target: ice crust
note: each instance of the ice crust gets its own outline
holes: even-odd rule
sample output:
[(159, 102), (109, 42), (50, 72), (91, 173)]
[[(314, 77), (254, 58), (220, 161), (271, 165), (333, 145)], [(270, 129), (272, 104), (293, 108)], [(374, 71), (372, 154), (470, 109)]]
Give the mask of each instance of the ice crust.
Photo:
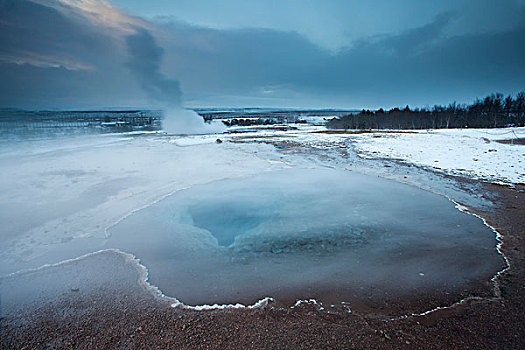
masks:
[[(343, 262), (350, 263), (347, 252), (354, 252), (375, 242), (390, 239), (388, 230), (380, 225), (381, 220), (397, 220), (396, 216), (362, 218), (367, 224), (360, 223), (355, 212), (347, 213), (335, 206), (323, 216), (316, 212), (309, 197), (296, 200), (295, 208), (280, 208), (278, 215), (272, 210), (291, 199), (263, 189), (257, 195), (242, 188), (243, 181), (259, 177), (262, 184), (280, 171), (295, 168), (287, 175), (279, 177), (283, 188), (295, 188), (296, 193), (312, 187), (328, 195), (342, 193), (338, 187), (331, 188), (302, 183), (298, 174), (324, 168), (325, 164), (311, 158), (289, 154), (285, 156), (270, 144), (247, 142), (237, 143), (239, 137), (235, 135), (172, 136), (155, 134), (143, 135), (128, 134), (88, 136), (56, 140), (41, 140), (4, 145), (0, 153), (0, 167), (3, 177), (0, 187), (0, 217), (4, 223), (0, 245), (0, 276), (18, 271), (56, 263), (101, 250), (117, 248), (137, 256), (151, 269), (153, 286), (164, 277), (157, 272), (168, 269), (142, 258), (144, 251), (133, 249), (143, 245), (166, 250), (177, 259), (202, 255), (195, 261), (193, 278), (190, 270), (186, 276), (195, 279), (212, 276), (200, 289), (209, 287), (225, 276), (206, 269), (205, 264), (235, 267), (230, 272), (235, 274), (245, 266), (251, 268), (243, 272), (246, 281), (259, 286), (284, 266), (285, 279), (266, 291), (253, 293), (244, 300), (234, 293), (208, 299), (174, 301), (175, 305), (198, 309), (252, 306), (269, 295), (290, 295), (291, 289), (331, 282), (320, 278), (330, 274), (336, 261), (329, 256), (347, 256)], [(328, 135), (311, 133), (324, 127), (306, 127), (300, 130), (252, 133), (254, 138), (270, 136), (273, 141), (294, 141), (322, 153), (355, 141), (357, 149), (372, 158), (393, 157), (417, 163), (414, 148), (428, 153), (433, 142), (444, 142), (452, 149), (461, 149), (457, 164), (440, 168), (447, 171), (460, 171), (492, 181), (523, 182), (517, 173), (524, 173), (521, 147), (494, 143), (496, 136), (487, 143), (479, 131), (438, 131), (431, 135), (424, 133), (375, 138), (370, 135)], [(187, 200), (209, 192), (218, 186), (227, 186), (215, 194), (212, 205), (221, 205), (220, 198), (237, 197), (236, 191), (248, 197), (241, 206), (253, 212), (259, 210), (252, 225), (245, 226), (241, 235), (236, 234), (221, 243), (212, 232), (197, 220), (195, 205), (188, 202), (181, 204), (179, 213), (175, 213), (177, 206), (172, 206), (172, 221), (186, 228), (184, 237), (151, 237), (153, 230), (144, 229), (124, 248), (113, 234), (118, 227), (128, 225), (135, 216), (175, 198)], [(429, 262), (404, 271), (400, 277), (410, 283), (422, 283), (421, 270), (427, 280), (439, 281), (448, 272), (432, 266), (434, 262), (426, 249), (418, 246), (411, 254), (429, 256)], [(405, 155), (385, 150), (408, 141), (407, 137), (414, 137), (413, 150)], [(474, 274), (481, 273), (493, 262), (501, 260), (497, 254), (482, 262), (488, 264), (473, 269)], [(161, 292), (176, 298), (177, 285), (161, 286)], [(484, 231), (488, 250), (496, 245), (493, 233)], [(392, 208), (399, 206), (399, 201), (388, 202), (388, 190), (378, 192)], [(368, 273), (356, 269), (348, 279), (352, 280)], [(309, 220), (293, 218), (291, 214), (301, 210)], [(311, 271), (303, 268), (308, 261), (321, 266)], [(254, 197), (259, 207), (250, 209), (246, 204)], [(475, 232), (484, 232), (478, 224), (482, 221), (471, 217), (477, 221)], [(518, 167), (500, 166), (515, 160)], [(450, 152), (441, 150), (438, 156), (446, 158)], [(479, 156), (478, 161), (466, 162), (472, 155)], [(497, 152), (484, 150), (484, 146), (497, 148)], [(308, 299), (316, 295), (304, 294), (298, 298)], [(213, 206), (200, 212), (205, 217)], [(261, 262), (265, 259), (270, 264), (264, 268)], [(523, 129), (515, 129), (518, 135), (523, 135)], [(360, 201), (345, 204), (347, 208)], [(273, 208), (266, 213), (260, 208)], [(221, 137), (222, 143), (214, 142)], [(183, 264), (177, 269), (188, 267)]]

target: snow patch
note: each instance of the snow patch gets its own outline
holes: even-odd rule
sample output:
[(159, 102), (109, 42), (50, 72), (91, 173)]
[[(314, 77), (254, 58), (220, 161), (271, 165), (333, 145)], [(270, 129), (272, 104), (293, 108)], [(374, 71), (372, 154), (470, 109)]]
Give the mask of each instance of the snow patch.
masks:
[(194, 310), (199, 311), (209, 310), (226, 309), (253, 309), (264, 308), (274, 301), (274, 299), (270, 297), (266, 297), (262, 299), (251, 305), (245, 305), (240, 303), (232, 304), (227, 304), (199, 305), (193, 306), (185, 304), (177, 300), (170, 305), (174, 308), (180, 307), (179, 308)]
[(525, 137), (525, 126), (520, 128), (492, 129), (454, 129), (422, 131), (411, 133), (380, 133), (358, 134), (350, 136), (354, 140), (357, 153), (362, 157), (384, 158), (397, 159), (446, 172), (453, 175), (461, 175), (477, 179), (481, 179), (495, 183), (511, 184), (516, 183), (525, 183), (525, 149), (522, 145), (503, 144), (495, 141), (506, 139), (512, 139)]

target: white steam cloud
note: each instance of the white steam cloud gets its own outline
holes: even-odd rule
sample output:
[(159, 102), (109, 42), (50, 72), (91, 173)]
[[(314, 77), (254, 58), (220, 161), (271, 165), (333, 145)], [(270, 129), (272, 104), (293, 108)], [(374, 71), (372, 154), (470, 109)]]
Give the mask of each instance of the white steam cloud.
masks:
[(176, 79), (169, 78), (160, 72), (161, 61), (164, 51), (161, 47), (157, 45), (154, 38), (146, 29), (137, 27), (135, 33), (126, 37), (126, 45), (130, 57), (126, 65), (130, 70), (144, 90), (149, 94), (152, 99), (161, 104), (164, 111), (163, 129), (169, 133), (186, 134), (196, 134), (215, 133), (224, 131), (224, 127), (220, 125), (212, 125), (205, 123), (201, 117), (196, 113), (192, 111), (184, 109), (182, 105), (182, 94), (179, 83)]

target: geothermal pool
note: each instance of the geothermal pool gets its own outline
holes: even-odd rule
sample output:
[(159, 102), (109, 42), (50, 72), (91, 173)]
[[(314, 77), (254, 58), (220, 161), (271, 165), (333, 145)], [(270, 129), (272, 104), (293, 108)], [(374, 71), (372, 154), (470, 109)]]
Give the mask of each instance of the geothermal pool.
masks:
[(134, 254), (149, 271), (149, 282), (160, 288), (163, 293), (191, 305), (220, 303), (252, 303), (267, 296), (282, 300), (318, 298), (331, 302), (351, 301), (365, 290), (392, 292), (401, 295), (438, 290), (457, 292), (475, 280), (487, 281), (504, 263), (497, 251), (494, 232), (476, 217), (459, 211), (448, 199), (404, 184), (345, 171), (325, 169), (288, 169), (263, 173), (256, 176), (222, 180), (180, 191), (144, 209), (137, 211), (111, 228), (105, 246)]

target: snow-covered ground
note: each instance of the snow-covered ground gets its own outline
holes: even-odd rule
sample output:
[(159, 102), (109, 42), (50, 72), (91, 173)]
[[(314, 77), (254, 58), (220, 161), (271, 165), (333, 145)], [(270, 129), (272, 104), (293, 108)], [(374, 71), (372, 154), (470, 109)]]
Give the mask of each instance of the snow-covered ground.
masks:
[(2, 225), (0, 237), (0, 276), (23, 268), (30, 268), (47, 263), (52, 263), (82, 255), (84, 251), (69, 251), (68, 256), (50, 256), (52, 247), (57, 244), (64, 244), (83, 237), (105, 238), (106, 229), (130, 213), (153, 203), (176, 191), (197, 185), (228, 178), (236, 178), (289, 167), (283, 162), (274, 147), (266, 144), (251, 144), (217, 143), (215, 135), (191, 136), (171, 136), (150, 134), (141, 136), (121, 135), (98, 135), (9, 143), (4, 143), (0, 149), (0, 221)]
[(355, 141), (355, 149), (360, 155), (367, 157), (397, 159), (449, 173), (462, 175), (473, 178), (477, 178), (492, 182), (513, 183), (525, 183), (525, 145), (503, 144), (495, 141), (510, 139), (525, 138), (525, 128), (521, 128), (489, 129), (458, 129), (411, 132), (385, 133), (381, 132), (351, 135), (351, 139)]
[[(394, 133), (336, 134), (319, 133), (325, 127), (304, 125), (292, 130), (273, 130), (263, 129), (248, 133), (194, 136), (140, 135), (101, 135), (2, 143), (0, 149), (0, 219), (3, 225), (0, 246), (0, 275), (44, 263), (53, 263), (86, 253), (70, 251), (70, 256), (54, 256), (49, 261), (50, 247), (85, 237), (97, 237), (104, 239), (107, 229), (131, 213), (163, 198), (176, 191), (222, 179), (238, 178), (291, 167), (310, 168), (336, 167), (370, 174), (367, 169), (384, 169), (382, 161), (368, 160), (364, 158), (393, 158), (450, 173), (454, 173), (495, 182), (525, 183), (525, 145), (499, 144), (496, 140), (525, 137), (525, 128), (478, 130), (440, 130), (411, 133), (401, 132)], [(404, 173), (397, 176), (401, 181), (427, 189), (428, 180)], [(353, 146), (362, 159), (354, 155), (349, 146)], [(289, 145), (280, 150), (273, 145)], [(384, 173), (377, 171), (375, 175), (386, 177)]]
[[(525, 146), (501, 144), (494, 140), (525, 136), (525, 129), (477, 130), (449, 130), (426, 132), (327, 133), (324, 126), (297, 125), (297, 127), (236, 129), (240, 133), (180, 136), (153, 133), (145, 134), (96, 135), (7, 142), (0, 143), (0, 215), (0, 277), (19, 271), (62, 262), (117, 247), (142, 259), (146, 267), (162, 266), (163, 260), (155, 266), (159, 253), (145, 254), (154, 246), (162, 252), (169, 245), (192, 255), (198, 245), (188, 244), (189, 250), (184, 250), (183, 239), (173, 240), (173, 236), (153, 242), (150, 231), (163, 238), (153, 224), (162, 226), (179, 218), (179, 224), (198, 232), (199, 225), (190, 224), (188, 210), (179, 210), (187, 214), (178, 217), (169, 211), (174, 203), (188, 209), (193, 202), (183, 206), (183, 199), (202, 198), (202, 193), (220, 200), (214, 208), (226, 208), (221, 211), (196, 210), (191, 220), (216, 216), (222, 218), (235, 212), (237, 206), (223, 204), (223, 198), (234, 198), (225, 183), (243, 190), (238, 193), (251, 204), (258, 194), (239, 187), (251, 177), (260, 177), (266, 186), (271, 174), (280, 184), (288, 179), (298, 191), (284, 193), (278, 185), (275, 194), (264, 187), (262, 193), (272, 200), (265, 207), (274, 208), (296, 197), (298, 212), (316, 218), (309, 223), (316, 226), (324, 219), (330, 222), (323, 225), (332, 229), (336, 220), (321, 212), (325, 209), (331, 215), (343, 209), (345, 222), (354, 215), (361, 222), (378, 224), (380, 216), (370, 219), (357, 210), (369, 200), (372, 192), (365, 191), (362, 198), (347, 197), (336, 199), (342, 193), (336, 185), (344, 182), (333, 178), (312, 177), (315, 181), (304, 183), (306, 173), (341, 173), (357, 189), (374, 189), (377, 194), (379, 184), (384, 184), (380, 199), (384, 205), (389, 194), (395, 204), (385, 205), (393, 210), (402, 208), (397, 198), (415, 197), (402, 194), (393, 195), (395, 187), (413, 193), (426, 204), (428, 196), (442, 202), (452, 213), (438, 216), (447, 219), (459, 214), (449, 201), (430, 192), (438, 193), (466, 205), (477, 198), (476, 191), (464, 193), (448, 183), (454, 181), (416, 167), (397, 166), (381, 158), (399, 159), (449, 172), (456, 172), (493, 181), (523, 182)], [(260, 246), (246, 239), (234, 257), (245, 264), (252, 251), (268, 251), (267, 242)], [(427, 277), (433, 268), (423, 269), (424, 263), (406, 265), (412, 270), (401, 275), (422, 284), (422, 270)], [(230, 261), (220, 254), (226, 248), (217, 244), (205, 254), (214, 267)], [(178, 263), (179, 275), (186, 270), (191, 275), (204, 260), (197, 256), (196, 261), (185, 259), (192, 269)], [(296, 219), (296, 225), (288, 232), (318, 232)], [(151, 282), (163, 290), (170, 290), (170, 283), (179, 282), (166, 278)], [(297, 193), (303, 194), (313, 189), (324, 194), (337, 192), (325, 198), (315, 193), (303, 200)], [(286, 228), (293, 220), (279, 222), (270, 215), (267, 221)], [(331, 272), (327, 270), (303, 275), (306, 276), (332, 276)], [(156, 215), (163, 204), (167, 209), (164, 222)], [(136, 237), (146, 238), (148, 245), (127, 246), (137, 244)], [(329, 208), (327, 200), (335, 198), (337, 206)], [(403, 215), (389, 213), (385, 222)], [(246, 270), (247, 281), (252, 279), (252, 270)], [(269, 276), (273, 277), (276, 271), (269, 265)], [(297, 277), (297, 286), (303, 283), (298, 274), (290, 274)], [(238, 208), (250, 207), (239, 200)], [(313, 198), (320, 200), (320, 204), (312, 206)], [(283, 251), (280, 245), (274, 245), (279, 254)], [(296, 264), (282, 264), (276, 260), (279, 266), (296, 266)], [(383, 180), (376, 177), (392, 178), (395, 182)], [(321, 208), (320, 214), (307, 210)], [(322, 242), (323, 255), (328, 246)], [(188, 242), (198, 237), (189, 235)], [(261, 280), (262, 267), (257, 269)], [(210, 287), (219, 285), (211, 280)], [(252, 212), (265, 213), (257, 208)]]

